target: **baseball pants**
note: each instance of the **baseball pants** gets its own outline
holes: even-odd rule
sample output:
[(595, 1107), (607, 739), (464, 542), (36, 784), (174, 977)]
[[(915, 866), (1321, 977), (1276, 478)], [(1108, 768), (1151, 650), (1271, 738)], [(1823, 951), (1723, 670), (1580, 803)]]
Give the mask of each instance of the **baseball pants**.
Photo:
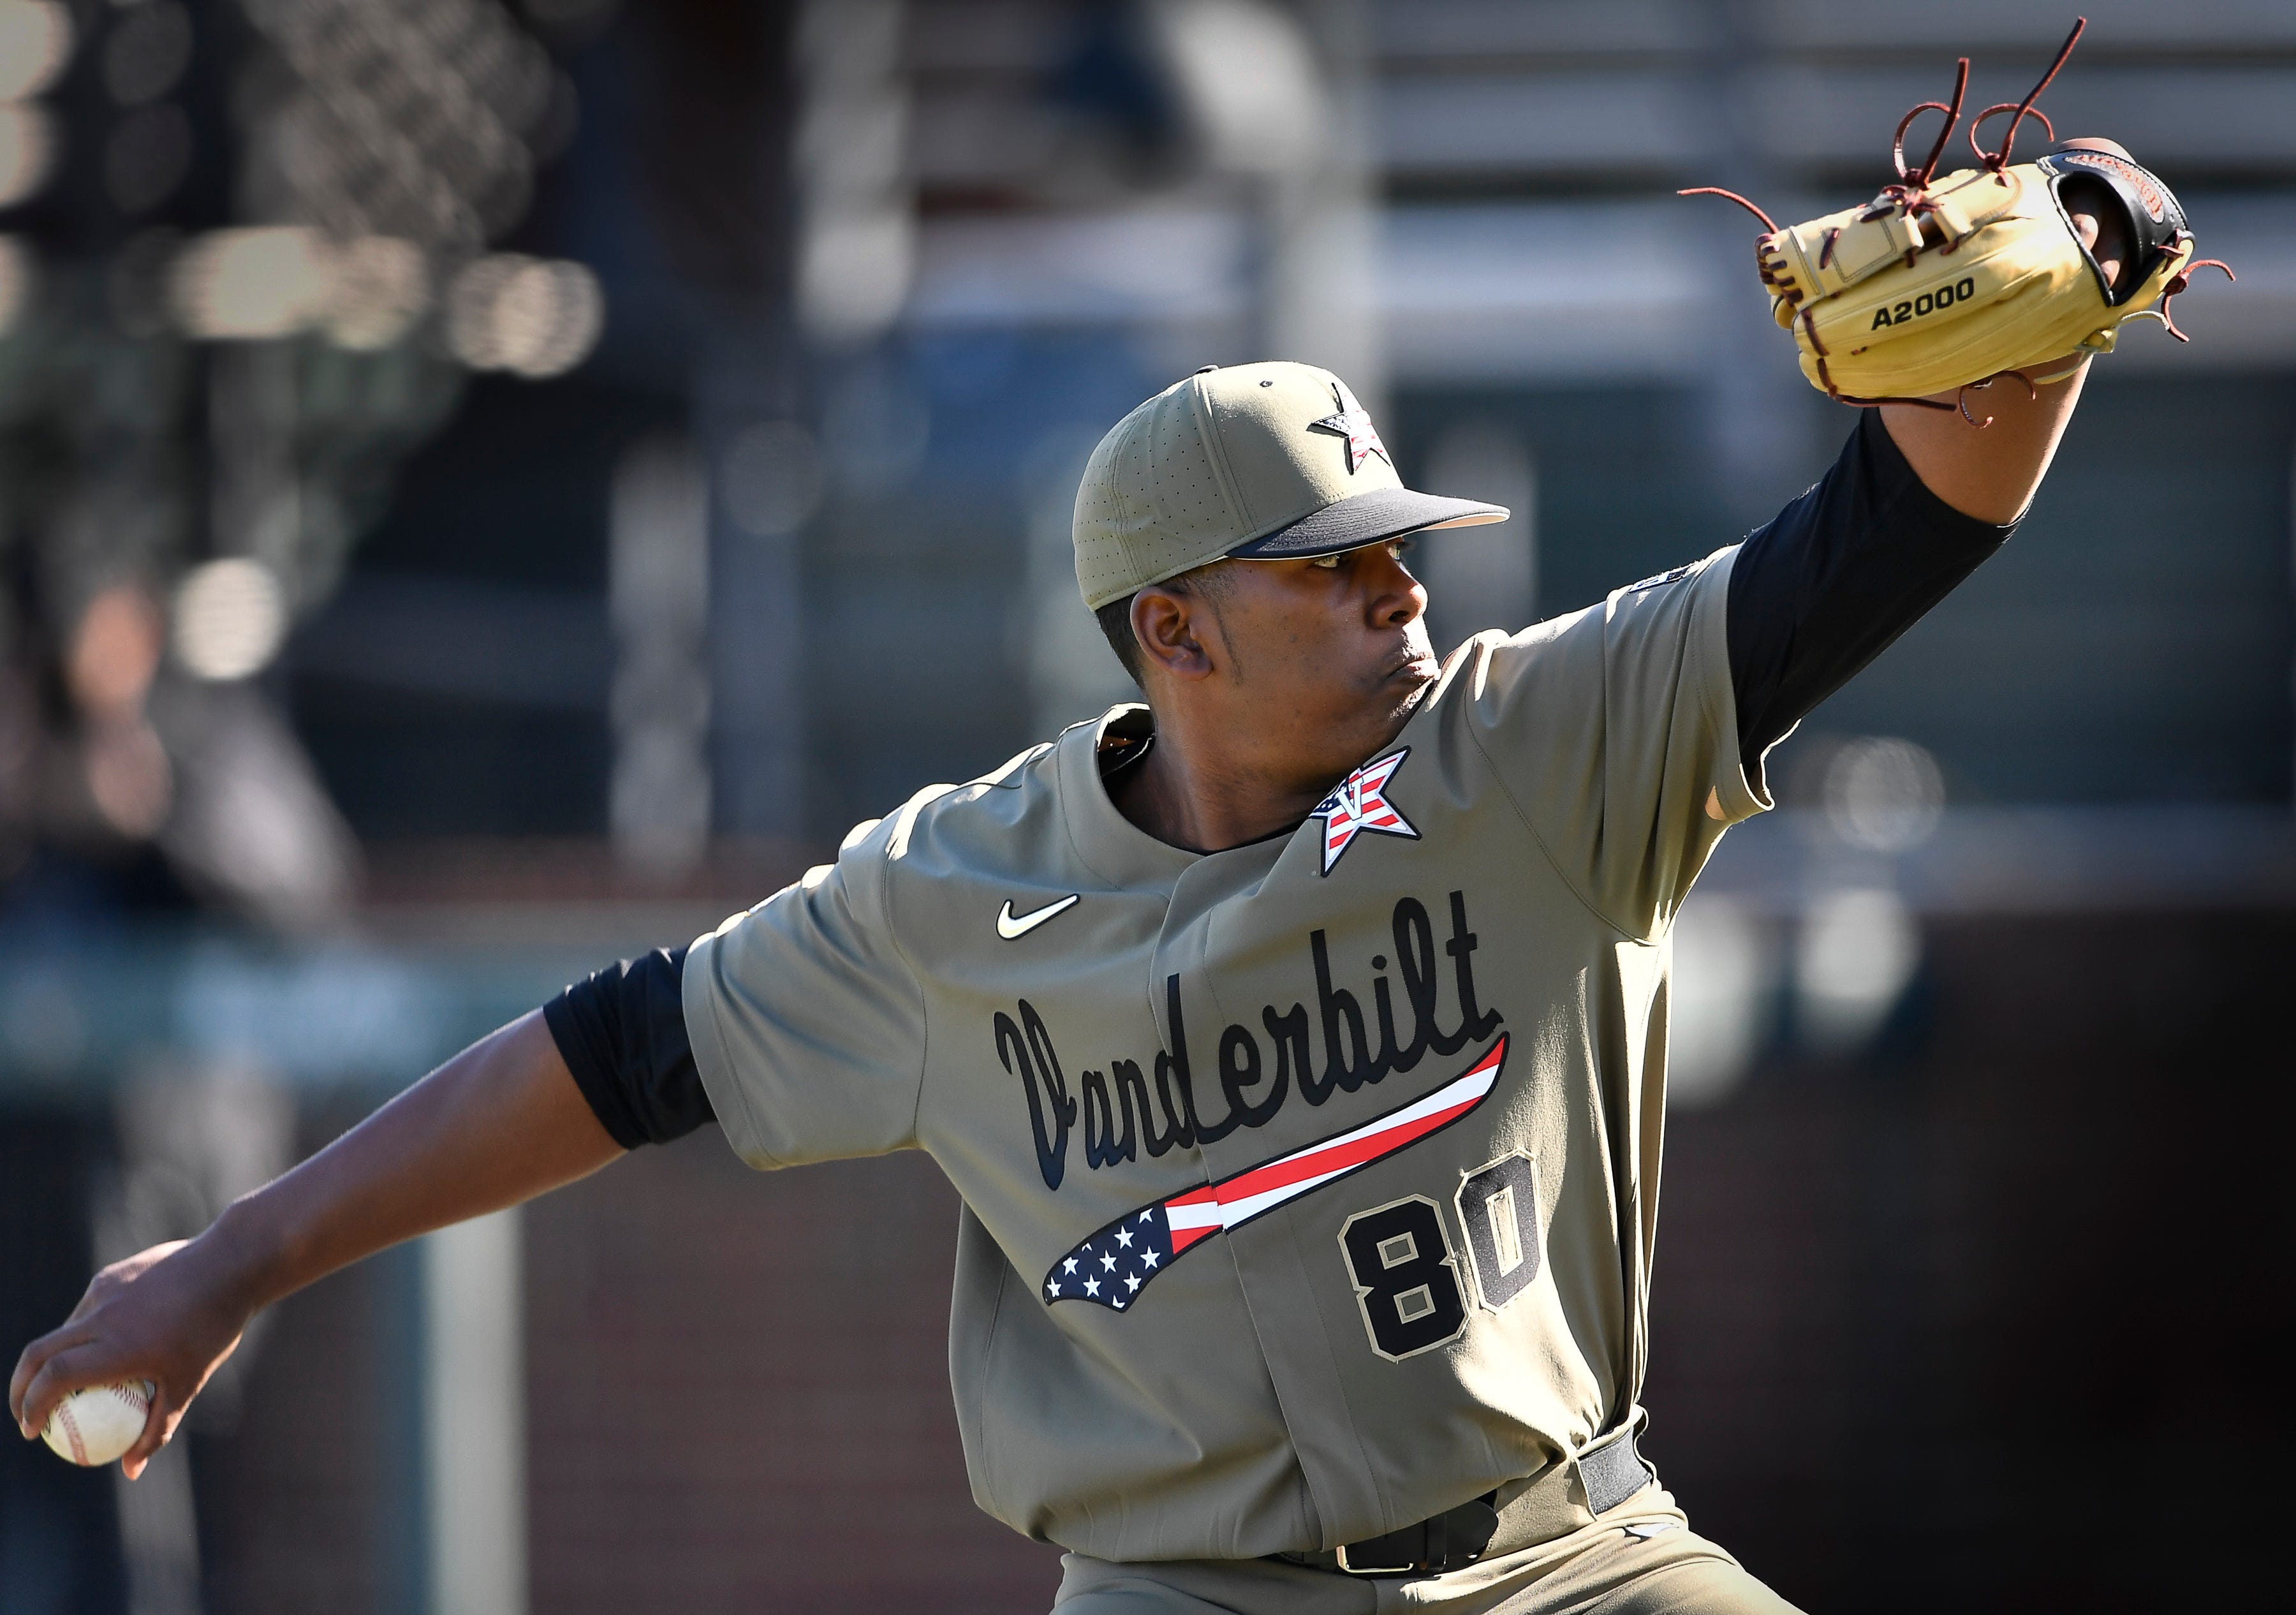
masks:
[(1601, 1521), (1562, 1537), (1449, 1573), (1419, 1578), (1358, 1578), (1267, 1560), (1114, 1563), (1068, 1553), (1055, 1603), (1056, 1615), (1800, 1615), (1800, 1611), (1745, 1570), (1721, 1547), (1693, 1533), (1664, 1489), (1653, 1488)]

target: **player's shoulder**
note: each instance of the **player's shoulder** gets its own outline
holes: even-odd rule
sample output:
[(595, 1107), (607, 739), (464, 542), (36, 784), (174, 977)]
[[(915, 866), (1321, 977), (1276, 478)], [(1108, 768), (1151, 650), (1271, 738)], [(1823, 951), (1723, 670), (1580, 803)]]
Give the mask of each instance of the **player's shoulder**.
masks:
[(1696, 559), (1672, 567), (1612, 591), (1604, 603), (1611, 614), (1647, 601), (1656, 603), (1677, 595), (1686, 597), (1710, 585), (1725, 586), (1739, 546), (1734, 544)]
[(1612, 589), (1595, 603), (1546, 619), (1512, 634), (1493, 630), (1472, 636), (1460, 651), (1477, 657), (1536, 656), (1539, 652), (1568, 644), (1579, 636), (1595, 637), (1627, 619), (1658, 617), (1693, 610), (1701, 595), (1726, 589), (1731, 566), (1740, 546), (1733, 545)]
[(995, 769), (963, 783), (931, 784), (920, 790), (890, 816), (897, 836), (913, 840), (921, 833), (948, 833), (1009, 823), (1048, 799), (1052, 788), (1050, 760), (1057, 742), (1045, 741), (1022, 750)]
[(865, 848), (901, 871), (926, 876), (970, 870), (984, 873), (1039, 864), (1056, 848), (1059, 813), (1057, 751), (1072, 730), (1057, 741), (1039, 742), (1019, 752), (996, 767), (965, 782), (936, 783), (922, 788), (884, 819), (857, 826), (845, 841), (846, 849)]
[(1538, 621), (1517, 630), (1488, 629), (1470, 636), (1445, 659), (1442, 673), (1429, 701), (1430, 709), (1470, 706), (1487, 701), (1496, 693), (1494, 684), (1510, 685), (1525, 677), (1545, 659), (1551, 658), (1558, 646), (1568, 646), (1577, 627), (1599, 615), (1603, 608), (1595, 605)]
[(1434, 707), (1456, 709), (1464, 721), (1497, 721), (1524, 702), (1570, 707), (1582, 700), (1599, 703), (1622, 655), (1632, 659), (1657, 643), (1684, 636), (1702, 613), (1710, 615), (1717, 607), (1701, 602), (1725, 599), (1734, 545), (1611, 590), (1603, 600), (1511, 633), (1495, 628), (1471, 636), (1447, 658)]

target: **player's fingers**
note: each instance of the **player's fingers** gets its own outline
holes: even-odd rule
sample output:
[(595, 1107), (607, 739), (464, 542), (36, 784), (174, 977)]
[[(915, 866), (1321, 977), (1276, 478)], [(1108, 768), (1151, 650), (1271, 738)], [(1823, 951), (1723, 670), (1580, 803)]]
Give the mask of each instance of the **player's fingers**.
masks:
[(70, 1343), (50, 1353), (25, 1385), (20, 1415), (20, 1428), (34, 1435), (44, 1429), (55, 1406), (74, 1390), (91, 1385), (103, 1383), (117, 1376), (105, 1373), (96, 1361), (98, 1354), (87, 1343)]
[(24, 1346), (10, 1380), (9, 1411), (25, 1439), (36, 1438), (45, 1421), (45, 1408), (35, 1420), (31, 1391), (41, 1373), (59, 1353), (79, 1342), (66, 1328), (58, 1328)]
[(11, 1418), (29, 1439), (30, 1433), (23, 1425), (23, 1391), (39, 1365), (42, 1341), (35, 1340), (23, 1347), (12, 1370), (8, 1390), (8, 1406)]
[(143, 1432), (120, 1460), (123, 1473), (129, 1481), (137, 1479), (151, 1459), (169, 1441), (184, 1409), (176, 1404), (163, 1387), (152, 1396)]

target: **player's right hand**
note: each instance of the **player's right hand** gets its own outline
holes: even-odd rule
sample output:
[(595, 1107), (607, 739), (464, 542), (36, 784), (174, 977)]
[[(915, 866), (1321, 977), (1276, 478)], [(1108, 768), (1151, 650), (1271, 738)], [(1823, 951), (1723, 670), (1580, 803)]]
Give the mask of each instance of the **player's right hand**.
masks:
[(237, 1345), (250, 1312), (233, 1299), (196, 1242), (160, 1244), (102, 1269), (64, 1324), (24, 1347), (9, 1384), (9, 1410), (26, 1439), (37, 1439), (55, 1406), (75, 1390), (124, 1381), (148, 1380), (156, 1387), (144, 1430), (120, 1462), (131, 1480), (172, 1436), (186, 1408), (209, 1376)]

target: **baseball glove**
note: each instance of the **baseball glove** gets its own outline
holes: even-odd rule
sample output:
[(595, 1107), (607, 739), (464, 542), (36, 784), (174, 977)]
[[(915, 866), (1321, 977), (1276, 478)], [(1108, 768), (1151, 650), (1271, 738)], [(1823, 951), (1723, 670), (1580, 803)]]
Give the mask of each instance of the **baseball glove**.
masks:
[[(1777, 325), (1794, 332), (1805, 376), (1830, 397), (1848, 404), (1914, 403), (1967, 412), (1966, 394), (2009, 373), (2030, 387), (2070, 376), (2080, 363), (2037, 377), (2029, 368), (2064, 356), (2112, 352), (2119, 326), (2135, 318), (2156, 318), (2182, 341), (2167, 307), (2200, 266), (2231, 270), (2218, 260), (2194, 260), (2194, 237), (2176, 198), (2158, 178), (2133, 161), (2100, 150), (2068, 149), (2013, 167), (2009, 158), (2018, 127), (2030, 115), (2054, 132), (2032, 104), (2062, 67), (2086, 25), (2077, 22), (2053, 65), (2021, 103), (2002, 103), (1978, 113), (1968, 132), (1979, 165), (1935, 177), (1939, 158), (1958, 121), (1970, 64), (1962, 59), (1951, 103), (1923, 102), (1899, 122), (1892, 150), (1898, 178), (1868, 203), (1782, 229), (1750, 201), (1711, 186), (1681, 193), (1725, 195), (1754, 211), (1767, 228), (1757, 240), (1758, 270)], [(2076, 230), (2065, 191), (2071, 181), (2087, 210), (2115, 206), (2124, 217), (2128, 243), (2115, 288)], [(1910, 170), (1902, 153), (1906, 127), (1931, 109), (1947, 119), (1924, 164)], [(1977, 131), (1997, 113), (2013, 113), (1999, 151), (1985, 151)], [(1955, 405), (1921, 396), (1955, 392)]]

